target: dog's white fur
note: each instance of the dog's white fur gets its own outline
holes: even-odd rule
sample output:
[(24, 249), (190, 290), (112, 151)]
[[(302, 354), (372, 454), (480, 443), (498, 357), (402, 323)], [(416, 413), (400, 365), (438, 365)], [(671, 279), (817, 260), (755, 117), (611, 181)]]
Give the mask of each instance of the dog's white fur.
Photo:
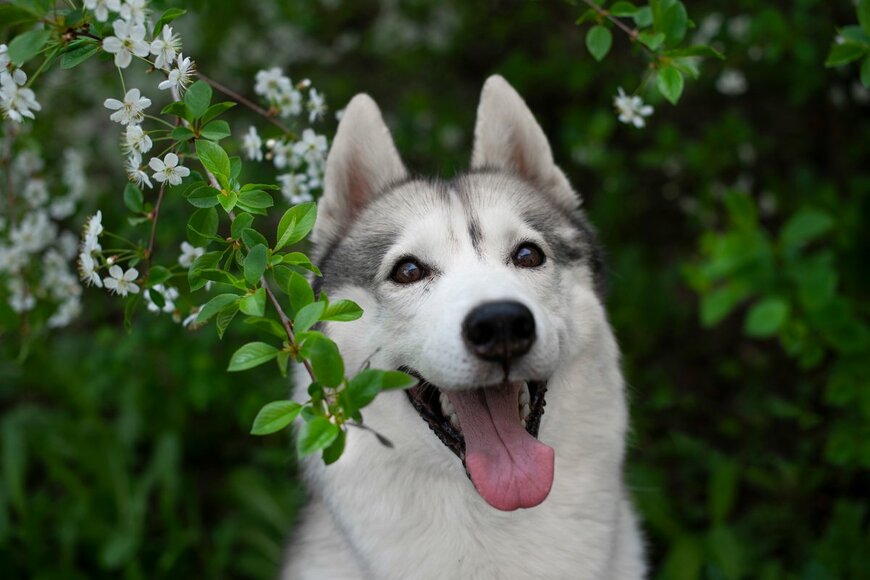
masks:
[[(287, 550), (283, 579), (636, 579), (644, 577), (643, 549), (622, 478), (627, 415), (618, 349), (588, 267), (562, 267), (552, 259), (536, 271), (514, 269), (503, 257), (518, 240), (532, 240), (550, 255), (547, 239), (516, 215), (526, 189), (546, 192), (552, 205), (573, 212), (579, 201), (561, 170), (555, 166), (545, 135), (520, 97), (504, 79), (496, 76), (485, 82), (478, 114), (472, 166), (502, 169), (510, 174), (480, 175), (471, 181), (483, 238), (480, 248), (474, 248), (465, 233), (467, 216), (455, 202), (445, 202), (420, 182), (397, 186), (384, 201), (377, 194), (407, 174), (375, 103), (365, 95), (356, 96), (347, 108), (328, 159), (325, 191), (314, 236), (317, 246), (329, 246), (356, 228), (399, 228), (380, 263), (358, 265), (376, 270), (377, 289), (350, 282), (330, 289), (330, 297), (355, 299), (366, 313), (354, 323), (328, 323), (324, 330), (340, 347), (350, 373), (370, 360), (374, 368), (410, 366), (444, 390), (500, 382), (503, 370), (468, 353), (459, 331), (463, 317), (476, 305), (491, 300), (517, 300), (533, 310), (538, 338), (531, 350), (510, 373), (511, 379), (549, 379), (547, 403), (538, 438), (555, 450), (555, 477), (549, 497), (535, 508), (502, 513), (487, 504), (475, 490), (459, 459), (436, 438), (402, 392), (383, 393), (364, 411), (365, 423), (394, 442), (395, 449), (383, 448), (369, 432), (350, 429), (345, 453), (335, 465), (324, 467), (317, 456), (302, 462), (312, 500)], [(439, 271), (432, 284), (399, 286), (387, 281), (395, 259), (412, 253)], [(298, 375), (298, 396), (303, 395), (307, 377)]]

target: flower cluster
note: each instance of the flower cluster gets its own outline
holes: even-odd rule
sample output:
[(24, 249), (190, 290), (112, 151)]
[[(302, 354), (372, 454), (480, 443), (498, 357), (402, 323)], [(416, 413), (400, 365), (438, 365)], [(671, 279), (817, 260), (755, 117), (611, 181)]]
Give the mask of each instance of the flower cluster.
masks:
[(634, 125), (637, 128), (643, 128), (645, 125), (644, 117), (652, 115), (654, 108), (649, 105), (644, 105), (643, 101), (640, 96), (631, 95), (633, 96), (626, 95), (622, 88), (620, 87), (617, 94), (613, 99), (614, 106), (618, 113), (618, 118), (621, 122)]
[[(48, 328), (64, 327), (77, 317), (81, 309), (80, 303), (81, 287), (69, 264), (76, 253), (76, 236), (71, 232), (63, 229), (58, 222), (72, 216), (85, 191), (84, 160), (78, 152), (70, 150), (65, 151), (59, 183), (52, 183), (45, 171), (45, 162), (33, 150), (23, 150), (12, 161), (10, 185), (16, 201), (15, 208), (5, 208), (8, 219), (0, 219), (0, 297), (6, 292), (6, 302), (13, 311), (23, 315), (39, 308)], [(14, 135), (9, 131), (5, 139), (12, 139)]]
[(8, 55), (8, 48), (6, 44), (0, 44), (0, 104), (4, 117), (21, 124), (25, 118), (35, 119), (34, 111), (41, 111), (41, 106), (36, 100), (34, 92), (25, 86), (28, 78), (24, 71), (14, 66)]

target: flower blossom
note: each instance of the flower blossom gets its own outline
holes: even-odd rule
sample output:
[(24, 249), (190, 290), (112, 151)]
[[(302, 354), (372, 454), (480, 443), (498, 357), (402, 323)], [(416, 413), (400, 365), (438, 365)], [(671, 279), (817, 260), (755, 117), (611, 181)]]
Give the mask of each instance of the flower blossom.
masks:
[(19, 69), (10, 74), (6, 69), (0, 75), (0, 107), (6, 117), (17, 123), (22, 123), (25, 117), (35, 119), (33, 111), (41, 111), (41, 105), (36, 101), (34, 92), (30, 89), (22, 86), (26, 79), (26, 75)]
[(137, 153), (133, 152), (128, 158), (125, 164), (125, 170), (129, 181), (141, 188), (145, 186), (152, 188), (153, 186), (147, 173), (141, 169), (141, 156)]
[(178, 259), (178, 263), (183, 267), (188, 268), (192, 265), (194, 261), (205, 253), (205, 249), (200, 247), (196, 247), (185, 241), (181, 245), (181, 250), (182, 252)]
[(156, 56), (154, 63), (158, 69), (168, 69), (173, 63), (180, 47), (180, 36), (174, 35), (171, 26), (165, 25), (162, 30), (162, 35), (154, 39), (150, 46), (150, 53)]
[(135, 282), (138, 276), (138, 270), (131, 268), (125, 272), (119, 265), (112, 265), (109, 270), (109, 276), (103, 279), (103, 283), (106, 288), (119, 295), (125, 297), (129, 294), (136, 294), (141, 290)]
[(144, 118), (144, 110), (151, 105), (151, 100), (143, 96), (138, 88), (131, 88), (125, 95), (123, 102), (116, 99), (111, 98), (104, 100), (104, 106), (109, 109), (115, 111), (110, 115), (110, 119), (123, 125), (134, 124), (140, 123)]
[(183, 54), (179, 53), (176, 63), (176, 67), (169, 71), (167, 79), (158, 84), (158, 89), (162, 90), (173, 89), (180, 93), (184, 91), (190, 83), (191, 78), (195, 71), (195, 63), (188, 57), (183, 57)]
[(168, 182), (169, 185), (174, 186), (181, 184), (183, 178), (189, 175), (190, 171), (188, 168), (178, 165), (179, 160), (176, 154), (170, 152), (161, 160), (154, 156), (149, 162), (149, 167), (156, 172), (151, 175), (158, 183)]
[(136, 153), (140, 155), (147, 153), (152, 147), (152, 140), (139, 124), (128, 124), (125, 132), (123, 148), (126, 152)]
[(104, 22), (108, 19), (110, 10), (114, 12), (119, 12), (121, 7), (121, 0), (84, 0), (84, 8), (92, 11), (99, 22)]
[(133, 55), (144, 58), (148, 56), (151, 47), (144, 39), (146, 31), (144, 24), (130, 20), (116, 20), (113, 24), (115, 35), (104, 38), (102, 45), (105, 51), (115, 55), (114, 61), (116, 66), (122, 69), (126, 68), (131, 64)]
[(654, 110), (652, 106), (644, 105), (642, 99), (638, 96), (630, 96), (626, 95), (621, 87), (618, 90), (618, 95), (614, 97), (613, 101), (616, 109), (619, 114), (619, 121), (628, 124), (632, 124), (638, 128), (643, 128), (645, 125), (644, 117), (651, 116)]
[(90, 252), (81, 252), (78, 257), (78, 268), (81, 279), (88, 285), (93, 285), (97, 287), (102, 287), (103, 285), (102, 280), (97, 271), (97, 263)]
[(243, 139), (243, 147), (249, 160), (262, 161), (263, 157), (262, 146), (262, 140), (258, 134), (256, 127), (251, 126), (248, 132)]
[(307, 106), (309, 113), (309, 122), (313, 123), (315, 120), (322, 119), (326, 112), (327, 108), (324, 97), (316, 89), (312, 88), (310, 91)]

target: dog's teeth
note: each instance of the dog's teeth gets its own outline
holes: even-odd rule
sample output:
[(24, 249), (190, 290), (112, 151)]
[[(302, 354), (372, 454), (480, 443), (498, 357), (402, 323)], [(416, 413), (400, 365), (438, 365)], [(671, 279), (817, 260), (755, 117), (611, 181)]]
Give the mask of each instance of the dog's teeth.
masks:
[(520, 417), (523, 423), (525, 423), (525, 421), (528, 417), (530, 414), (530, 405), (527, 403), (521, 406), (520, 413)]
[(439, 396), (439, 399), (444, 416), (450, 416), (451, 414), (455, 414), (455, 409), (449, 399), (445, 393), (441, 392)]
[(461, 432), (461, 429), (458, 416), (456, 413), (453, 413), (448, 416), (448, 419), (451, 425), (456, 429)]
[(527, 425), (527, 421), (525, 418), (521, 420), (521, 424), (524, 429)]
[(519, 396), (519, 403), (522, 407), (522, 405), (528, 405), (530, 402), (530, 395), (528, 385), (524, 384), (520, 391)]

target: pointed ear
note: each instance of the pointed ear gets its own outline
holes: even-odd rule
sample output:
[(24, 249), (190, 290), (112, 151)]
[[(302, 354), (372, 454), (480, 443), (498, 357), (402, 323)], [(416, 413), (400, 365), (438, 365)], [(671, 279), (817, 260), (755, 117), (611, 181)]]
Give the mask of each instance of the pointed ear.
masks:
[(478, 109), (472, 163), (473, 168), (491, 167), (513, 172), (551, 196), (558, 205), (570, 211), (576, 209), (581, 201), (579, 194), (575, 193), (563, 172), (555, 165), (547, 138), (524, 101), (512, 86), (500, 75), (492, 75), (484, 84)]
[(388, 184), (406, 177), (407, 173), (376, 103), (367, 94), (358, 94), (350, 101), (342, 117), (326, 163), (324, 182), (324, 192), (319, 202), (317, 220), (312, 237), (316, 244), (327, 244), (349, 226), (361, 210)]

